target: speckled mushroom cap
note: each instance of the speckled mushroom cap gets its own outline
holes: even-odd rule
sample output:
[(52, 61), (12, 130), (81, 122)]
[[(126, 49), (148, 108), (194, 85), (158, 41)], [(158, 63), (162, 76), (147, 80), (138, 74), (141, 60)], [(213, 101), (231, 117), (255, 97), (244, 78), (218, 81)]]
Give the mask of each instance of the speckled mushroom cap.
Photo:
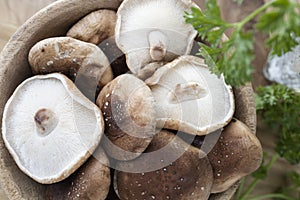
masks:
[[(160, 131), (154, 138), (144, 154), (134, 160), (124, 163), (119, 163), (118, 168), (122, 168), (125, 166), (130, 166), (136, 169), (146, 169), (151, 165), (158, 162), (162, 167), (152, 171), (135, 173), (131, 172), (117, 171), (115, 180), (116, 190), (121, 200), (122, 199), (167, 199), (190, 200), (205, 200), (209, 197), (213, 179), (211, 166), (207, 158), (201, 150), (191, 146), (180, 139), (172, 133), (167, 131)], [(162, 158), (147, 156), (147, 153), (158, 151), (167, 145), (169, 145), (167, 150), (161, 154)], [(168, 162), (168, 158), (175, 156), (179, 156), (171, 162)], [(176, 155), (180, 150), (185, 150), (180, 154)]]
[(198, 6), (190, 0), (179, 0), (175, 1), (171, 0), (149, 0), (145, 1), (137, 0), (124, 0), (120, 6), (117, 13), (117, 18), (115, 34), (116, 34), (116, 42), (119, 47), (126, 55), (126, 61), (129, 68), (134, 74), (139, 73), (142, 67), (149, 63), (157, 61), (169, 61), (175, 58), (179, 55), (184, 55), (189, 53), (192, 47), (194, 37), (196, 36), (196, 32), (190, 24), (185, 23), (184, 14), (185, 11), (189, 11), (192, 6)]
[(72, 81), (62, 74), (54, 73), (54, 74), (34, 76), (21, 83), (7, 102), (3, 111), (2, 126), (2, 136), (5, 144), (20, 169), (26, 174), (35, 180), (40, 183), (47, 184), (54, 183), (63, 180), (71, 174), (84, 163), (96, 148), (99, 143), (104, 131), (104, 124), (102, 114), (99, 108), (85, 97), (75, 86)]
[(243, 177), (255, 171), (261, 165), (263, 152), (261, 144), (257, 138), (245, 124), (241, 122), (234, 118), (229, 125), (223, 130), (218, 141), (211, 151), (208, 153), (208, 157), (212, 165), (214, 174), (214, 181), (212, 189), (212, 193), (218, 193), (223, 192), (231, 186), (237, 181)]
[(105, 86), (101, 91), (96, 102), (102, 111), (103, 113), (105, 124), (105, 134), (106, 136), (103, 141), (104, 148), (110, 157), (120, 160), (129, 160), (137, 157), (145, 150), (151, 141), (156, 131), (156, 115), (154, 107), (154, 99), (150, 89), (143, 81), (130, 74), (124, 74), (119, 76)]
[[(109, 61), (105, 55), (100, 48), (93, 44), (69, 37), (52, 37), (40, 41), (33, 46), (30, 50), (28, 56), (28, 60), (32, 70), (33, 74), (46, 74), (56, 72), (62, 73), (66, 75), (73, 80), (77, 77), (83, 75), (96, 79), (95, 85), (102, 86), (107, 83), (107, 77), (110, 81), (112, 78), (112, 72)], [(105, 78), (102, 77), (105, 75)]]

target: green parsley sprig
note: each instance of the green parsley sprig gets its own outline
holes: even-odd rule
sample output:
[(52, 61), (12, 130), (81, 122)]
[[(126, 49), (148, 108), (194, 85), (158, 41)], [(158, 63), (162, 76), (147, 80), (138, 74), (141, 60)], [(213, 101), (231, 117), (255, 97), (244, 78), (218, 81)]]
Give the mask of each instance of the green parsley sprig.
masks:
[(293, 200), (300, 200), (300, 174), (294, 171), (288, 171), (285, 178), (289, 184), (288, 186), (282, 186), (282, 187), (278, 189), (278, 193), (279, 193), (286, 196), (291, 198)]
[[(224, 74), (225, 79), (228, 84), (235, 86), (243, 85), (251, 80), (251, 75), (253, 71), (251, 64), (254, 57), (253, 42), (253, 35), (254, 31), (261, 31), (269, 35), (269, 38), (266, 42), (267, 46), (271, 48), (273, 54), (280, 55), (285, 52), (289, 51), (300, 43), (295, 39), (300, 36), (300, 31), (299, 27), (300, 23), (300, 5), (296, 2), (292, 0), (272, 0), (255, 10), (242, 20), (240, 22), (232, 23), (225, 22), (221, 17), (219, 6), (217, 4), (217, 0), (206, 0), (206, 10), (202, 12), (199, 8), (192, 8), (190, 13), (185, 13), (186, 22), (192, 24), (193, 26), (198, 32), (201, 39), (207, 41), (211, 45), (207, 45), (200, 43), (199, 55), (203, 56), (206, 60), (209, 55), (215, 63), (210, 70), (217, 75)], [(256, 30), (245, 31), (243, 28), (247, 23), (257, 17), (259, 15), (256, 25)], [(233, 29), (232, 33), (229, 37), (227, 41), (221, 40), (224, 34), (227, 29)]]
[(257, 88), (256, 101), (257, 109), (262, 115), (264, 120), (269, 126), (275, 130), (278, 130), (278, 134), (279, 138), (275, 149), (278, 154), (283, 157), (287, 160), (292, 164), (296, 164), (300, 162), (300, 94), (291, 89), (279, 84), (275, 84), (264, 87)]
[(273, 199), (280, 200), (278, 199), (287, 200), (300, 200), (300, 174), (294, 171), (288, 171), (285, 176), (287, 181), (288, 179), (289, 183), (289, 184), (281, 187), (274, 193), (265, 194), (256, 196), (251, 195), (251, 194), (257, 185), (259, 181), (264, 180), (268, 175), (268, 173), (271, 168), (276, 162), (280, 156), (276, 153), (270, 160), (269, 162), (265, 163), (265, 159), (261, 166), (256, 172), (252, 174), (253, 179), (250, 183), (248, 187), (245, 187), (245, 178), (242, 179), (239, 187), (234, 197), (235, 200), (256, 200)]

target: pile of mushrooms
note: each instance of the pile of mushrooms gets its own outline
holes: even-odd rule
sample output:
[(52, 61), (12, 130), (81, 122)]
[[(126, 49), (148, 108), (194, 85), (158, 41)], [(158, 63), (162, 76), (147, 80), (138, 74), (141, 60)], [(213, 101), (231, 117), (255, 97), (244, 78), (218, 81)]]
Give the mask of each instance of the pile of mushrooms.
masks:
[(117, 11), (105, 9), (94, 11), (77, 22), (64, 36), (44, 39), (33, 46), (27, 57), (34, 75), (19, 85), (5, 106), (2, 124), (2, 135), (6, 146), (20, 169), (31, 178), (42, 184), (47, 184), (46, 199), (119, 199), (124, 200), (157, 199), (204, 200), (209, 199), (210, 194), (223, 192), (244, 176), (248, 175), (258, 168), (262, 159), (262, 148), (257, 138), (245, 124), (234, 118), (234, 96), (231, 86), (227, 85), (222, 75), (218, 77), (210, 72), (203, 59), (190, 54), (196, 33), (192, 26), (184, 22), (184, 12), (196, 5), (191, 0), (124, 0)]

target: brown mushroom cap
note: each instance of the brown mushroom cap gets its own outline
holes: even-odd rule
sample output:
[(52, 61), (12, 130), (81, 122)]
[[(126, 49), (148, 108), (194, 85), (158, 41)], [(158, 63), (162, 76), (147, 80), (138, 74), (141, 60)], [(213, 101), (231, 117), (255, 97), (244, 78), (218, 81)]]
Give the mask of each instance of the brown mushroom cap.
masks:
[[(117, 192), (121, 200), (122, 199), (166, 199), (189, 200), (204, 200), (208, 199), (210, 193), (213, 180), (212, 170), (208, 159), (200, 149), (190, 146), (172, 133), (167, 131), (162, 131), (155, 135), (151, 143), (144, 154), (134, 160), (126, 162), (120, 162), (118, 168), (122, 169), (123, 165), (132, 166), (132, 170), (139, 169), (145, 169), (150, 165), (154, 165), (154, 162), (159, 163), (162, 167), (152, 171), (135, 173), (131, 172), (117, 171), (115, 183)], [(158, 151), (166, 146), (168, 145), (167, 150), (163, 153), (160, 154), (161, 158), (147, 156), (147, 153)], [(170, 163), (166, 160), (170, 157), (174, 156), (178, 157)], [(176, 155), (179, 151), (184, 151), (181, 155)]]
[(132, 159), (140, 155), (147, 147), (151, 141), (153, 136), (155, 133), (156, 120), (155, 118), (154, 99), (149, 87), (144, 82), (132, 75), (128, 74), (124, 74), (117, 77), (103, 88), (98, 97), (96, 102), (103, 112), (105, 124), (105, 133), (106, 137), (103, 138), (104, 147), (109, 156), (119, 160), (125, 160)]
[(108, 193), (111, 181), (110, 176), (109, 161), (103, 149), (98, 148), (85, 164), (78, 169), (77, 171), (64, 181), (47, 186), (46, 195), (46, 200), (74, 200), (78, 199), (93, 200), (95, 199), (100, 200), (104, 200)]
[(102, 10), (94, 11), (87, 15), (79, 21), (67, 32), (67, 36), (81, 40), (87, 42), (92, 43), (97, 45), (98, 44), (109, 37), (114, 36), (115, 30), (116, 18), (116, 12), (112, 10), (104, 9), (100, 9)]
[(226, 190), (237, 181), (243, 177), (255, 171), (260, 165), (262, 161), (262, 148), (260, 143), (256, 136), (254, 135), (246, 125), (239, 121), (235, 119), (233, 119), (230, 124), (226, 126), (214, 148), (208, 153), (208, 157), (210, 161), (213, 168), (214, 176), (214, 181), (212, 189), (212, 193), (217, 193), (222, 192)]
[[(98, 81), (100, 86), (107, 83), (107, 78), (110, 77), (108, 81), (112, 80), (112, 72), (109, 62), (107, 58), (100, 48), (93, 44), (81, 41), (73, 38), (67, 37), (53, 37), (41, 41), (35, 44), (31, 49), (29, 53), (28, 58), (33, 74), (46, 74), (54, 72), (59, 72), (64, 74), (74, 80), (78, 74), (86, 73), (89, 77), (95, 77)], [(92, 65), (94, 68), (91, 73), (84, 68)], [(101, 81), (105, 75), (104, 81)]]

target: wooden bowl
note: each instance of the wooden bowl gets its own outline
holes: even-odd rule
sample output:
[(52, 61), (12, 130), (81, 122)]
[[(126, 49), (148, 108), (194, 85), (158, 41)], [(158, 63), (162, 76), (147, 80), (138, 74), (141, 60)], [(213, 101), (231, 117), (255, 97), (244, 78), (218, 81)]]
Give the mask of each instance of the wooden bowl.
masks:
[[(64, 36), (69, 28), (81, 18), (91, 12), (98, 9), (107, 8), (116, 10), (120, 4), (121, 0), (60, 0), (41, 10), (20, 27), (12, 37), (4, 48), (0, 55), (0, 61), (1, 65), (0, 70), (0, 126), (1, 128), (2, 117), (4, 106), (6, 102), (12, 94), (16, 87), (24, 80), (32, 75), (27, 58), (30, 49), (34, 44), (43, 39), (56, 36)], [(20, 171), (4, 145), (1, 133), (0, 144), (0, 184), (9, 199), (44, 199), (46, 186), (38, 183), (33, 180)], [(256, 116), (253, 92), (251, 85), (234, 89), (236, 101), (236, 110), (235, 117), (247, 124), (255, 134), (256, 120)], [(232, 197), (238, 185), (235, 185), (224, 193), (212, 195), (210, 199), (219, 199), (226, 200)]]

